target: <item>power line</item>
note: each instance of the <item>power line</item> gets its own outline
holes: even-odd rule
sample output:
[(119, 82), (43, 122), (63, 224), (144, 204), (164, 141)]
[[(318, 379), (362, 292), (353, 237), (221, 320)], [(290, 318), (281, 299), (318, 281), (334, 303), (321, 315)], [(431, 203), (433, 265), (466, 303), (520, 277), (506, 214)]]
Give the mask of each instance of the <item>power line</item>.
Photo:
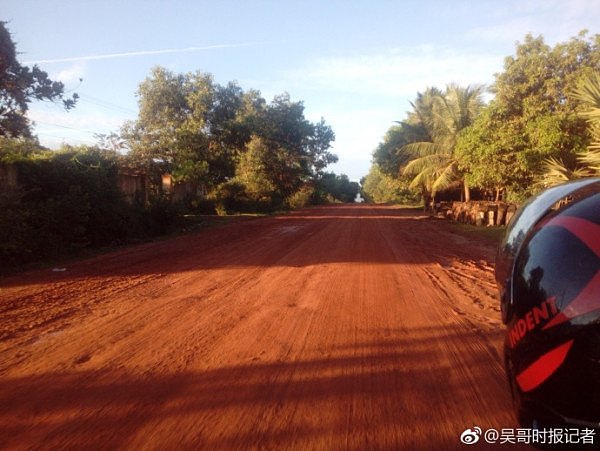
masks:
[(63, 136), (59, 136), (52, 134), (44, 132), (37, 132), (38, 135), (42, 135), (57, 139), (66, 140), (67, 138)]
[(41, 131), (43, 132), (36, 132), (37, 135), (41, 135), (46, 137), (53, 138), (57, 140), (59, 140), (64, 144), (75, 141), (76, 142), (84, 143), (89, 142), (83, 139), (68, 137), (62, 136), (58, 136), (54, 134), (48, 133)]
[(97, 98), (84, 93), (79, 94), (81, 100), (110, 110), (110, 109), (125, 113), (133, 114), (137, 114), (136, 112), (130, 109), (114, 103)]
[(58, 124), (51, 123), (40, 121), (34, 120), (33, 122), (36, 124), (40, 124), (50, 126), (58, 127), (87, 133), (98, 134), (98, 132), (80, 128), (77, 128), (69, 126)]

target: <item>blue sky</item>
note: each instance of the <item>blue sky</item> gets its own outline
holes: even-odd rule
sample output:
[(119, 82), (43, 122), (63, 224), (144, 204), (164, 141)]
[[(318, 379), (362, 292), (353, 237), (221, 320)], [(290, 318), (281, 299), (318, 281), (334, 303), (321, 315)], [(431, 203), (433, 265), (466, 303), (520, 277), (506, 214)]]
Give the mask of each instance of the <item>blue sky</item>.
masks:
[(333, 149), (341, 161), (330, 168), (357, 181), (368, 172), (372, 152), (394, 120), (402, 120), (417, 92), (429, 86), (443, 87), (449, 82), (490, 85), (494, 74), (502, 70), (503, 58), (514, 53), (514, 46), (526, 33), (543, 34), (548, 44), (566, 40), (585, 28), (592, 33), (600, 33), (600, 0), (475, 1), (348, 1), (178, 1), (4, 0), (2, 9), (23, 63), (36, 63), (53, 77), (64, 82), (67, 90), (78, 92), (82, 97), (76, 108), (67, 114), (57, 105), (40, 102), (30, 105), (30, 117), (37, 122), (35, 130), (43, 144), (56, 148), (61, 142), (76, 144), (95, 142), (93, 134), (118, 131), (124, 121), (137, 117), (136, 88), (153, 66), (161, 65), (175, 72), (208, 71), (222, 84), (235, 79), (243, 89), (259, 89), (267, 100), (282, 92), (289, 92), (293, 99), (305, 102), (305, 115), (314, 122), (324, 117), (337, 134)]

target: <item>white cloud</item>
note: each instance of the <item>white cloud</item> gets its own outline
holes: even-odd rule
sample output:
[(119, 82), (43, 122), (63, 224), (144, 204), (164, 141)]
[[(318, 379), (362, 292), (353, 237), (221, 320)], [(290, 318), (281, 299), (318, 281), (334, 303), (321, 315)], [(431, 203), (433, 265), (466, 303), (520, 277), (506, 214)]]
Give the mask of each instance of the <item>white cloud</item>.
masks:
[(76, 81), (80, 79), (84, 76), (86, 70), (86, 66), (84, 62), (77, 62), (77, 63), (60, 71), (50, 78), (55, 80), (60, 81), (64, 83), (68, 83)]
[(356, 181), (367, 172), (374, 150), (394, 121), (404, 119), (406, 111), (410, 109), (409, 101), (430, 86), (444, 87), (452, 81), (462, 85), (475, 84), (488, 84), (493, 82), (493, 74), (501, 70), (503, 62), (503, 55), (493, 55), (474, 52), (461, 52), (444, 47), (424, 45), (418, 47), (389, 49), (367, 54), (314, 59), (293, 70), (284, 72), (275, 84), (280, 84), (305, 100), (307, 118), (314, 121), (323, 116), (336, 133), (336, 139), (331, 150), (340, 157), (340, 162), (331, 168), (337, 172), (343, 172)]
[(464, 85), (492, 83), (494, 74), (502, 67), (502, 56), (473, 53), (460, 53), (450, 49), (428, 46), (421, 46), (408, 49), (396, 49), (370, 54), (342, 57), (320, 58), (295, 71), (286, 72), (285, 76), (294, 84), (308, 84), (315, 88), (329, 91), (382, 96), (412, 97), (429, 86), (436, 86), (443, 88), (448, 82), (456, 82)]

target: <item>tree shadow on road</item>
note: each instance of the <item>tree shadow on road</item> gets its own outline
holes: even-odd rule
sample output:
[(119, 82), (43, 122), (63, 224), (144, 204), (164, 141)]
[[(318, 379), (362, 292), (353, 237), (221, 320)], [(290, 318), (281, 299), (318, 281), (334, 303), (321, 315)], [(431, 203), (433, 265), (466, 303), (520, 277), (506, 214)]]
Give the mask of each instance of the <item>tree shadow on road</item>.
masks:
[[(324, 349), (312, 349), (303, 359), (271, 362), (253, 360), (233, 362), (230, 366), (169, 372), (152, 367), (141, 371), (112, 368), (84, 369), (89, 361), (73, 364), (73, 369), (18, 377), (0, 376), (0, 447), (93, 448), (187, 448), (224, 449), (241, 448), (412, 449), (457, 447), (462, 430), (476, 425), (485, 428), (513, 427), (509, 398), (496, 356), (484, 348), (475, 353), (460, 349), (459, 344), (482, 339), (476, 334), (457, 327), (445, 329), (424, 328), (407, 331), (385, 331), (386, 339), (342, 344)], [(440, 343), (451, 344), (440, 354)]]
[(445, 222), (431, 219), (419, 211), (390, 206), (342, 205), (313, 208), (294, 212), (288, 215), (258, 219), (198, 232), (163, 241), (134, 246), (87, 260), (65, 264), (63, 268), (39, 270), (0, 279), (0, 287), (21, 286), (30, 283), (43, 284), (112, 276), (127, 277), (176, 273), (226, 268), (241, 268), (300, 267), (337, 263), (414, 264), (445, 263), (454, 258), (490, 258), (493, 251), (491, 242), (470, 242), (465, 247), (465, 239), (450, 231)]

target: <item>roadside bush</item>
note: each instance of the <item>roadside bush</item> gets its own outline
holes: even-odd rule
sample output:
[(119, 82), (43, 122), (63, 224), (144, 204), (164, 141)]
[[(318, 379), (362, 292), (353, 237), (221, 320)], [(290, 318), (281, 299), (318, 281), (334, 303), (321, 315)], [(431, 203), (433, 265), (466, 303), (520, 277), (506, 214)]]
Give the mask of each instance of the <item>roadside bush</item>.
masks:
[(370, 169), (369, 173), (361, 181), (362, 187), (361, 192), (361, 196), (369, 202), (378, 203), (394, 203), (408, 205), (413, 205), (419, 202), (420, 196), (408, 188), (409, 181), (402, 178), (393, 178), (381, 171), (377, 164), (373, 164)]
[(162, 235), (167, 233), (178, 224), (181, 216), (181, 206), (171, 203), (169, 199), (163, 196), (157, 196), (150, 199), (148, 205), (144, 211), (143, 220), (143, 227), (147, 234), (154, 236)]
[(333, 173), (324, 173), (317, 179), (313, 196), (313, 203), (319, 204), (326, 203), (348, 203), (353, 202), (360, 190), (360, 186), (358, 183), (350, 181), (347, 175), (343, 174), (338, 175), (332, 172)]
[(310, 204), (313, 198), (315, 190), (312, 186), (304, 186), (294, 193), (287, 199), (286, 204), (289, 208), (294, 209), (302, 208)]
[(187, 212), (192, 213), (204, 215), (212, 215), (216, 214), (215, 205), (215, 201), (212, 199), (203, 199), (196, 196), (189, 196), (184, 199), (184, 205)]
[(126, 202), (118, 184), (118, 162), (115, 156), (107, 155), (95, 148), (68, 148), (58, 152), (41, 152), (30, 155), (3, 154), (2, 161), (16, 169), (18, 176), (18, 187), (4, 187), (0, 195), (0, 269), (4, 269), (32, 261), (72, 254), (88, 247), (112, 246), (169, 232), (180, 221), (180, 206), (172, 204), (166, 197), (154, 196), (147, 203), (142, 194), (131, 204)]
[(239, 213), (267, 213), (282, 208), (283, 202), (274, 196), (257, 199), (249, 196), (243, 184), (238, 181), (229, 181), (220, 185), (213, 191), (209, 197), (214, 203), (216, 211), (218, 215), (223, 215)]
[(235, 207), (247, 200), (247, 197), (245, 193), (244, 185), (238, 182), (230, 181), (218, 185), (209, 197), (214, 201), (216, 213), (221, 216), (229, 214), (234, 211)]
[(90, 245), (108, 245), (114, 238), (126, 235), (126, 205), (117, 186), (117, 164), (105, 158), (98, 151), (69, 149), (63, 152), (51, 152), (25, 157), (13, 158), (10, 164), (17, 169), (19, 188), (5, 189), (0, 200), (0, 207), (3, 212), (0, 222), (0, 256), (5, 264), (21, 263), (37, 258), (51, 257), (72, 252)]
[(21, 191), (12, 189), (0, 192), (0, 221), (0, 268), (17, 263), (26, 258), (30, 258), (33, 251), (29, 245), (35, 235), (35, 230), (31, 228), (30, 213), (22, 206), (21, 201), (23, 195)]

